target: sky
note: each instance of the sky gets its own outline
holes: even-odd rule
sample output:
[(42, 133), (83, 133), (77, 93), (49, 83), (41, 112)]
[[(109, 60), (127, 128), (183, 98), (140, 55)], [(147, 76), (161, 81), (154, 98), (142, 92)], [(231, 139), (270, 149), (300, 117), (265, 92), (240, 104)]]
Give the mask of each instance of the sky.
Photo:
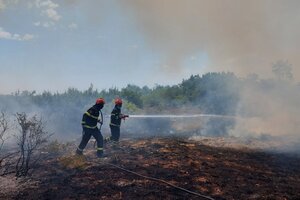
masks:
[(213, 71), (231, 71), (242, 77), (254, 73), (267, 78), (272, 77), (271, 65), (278, 60), (287, 60), (292, 65), (295, 80), (300, 81), (299, 57), (300, 47), (300, 0), (251, 0), (246, 1), (234, 0), (99, 0), (0, 0), (0, 94), (8, 94), (19, 90), (63, 92), (70, 87), (74, 87), (83, 90), (88, 88), (92, 83), (96, 89), (107, 89), (113, 87), (121, 88), (129, 84), (153, 86), (179, 83), (193, 74), (201, 74)]

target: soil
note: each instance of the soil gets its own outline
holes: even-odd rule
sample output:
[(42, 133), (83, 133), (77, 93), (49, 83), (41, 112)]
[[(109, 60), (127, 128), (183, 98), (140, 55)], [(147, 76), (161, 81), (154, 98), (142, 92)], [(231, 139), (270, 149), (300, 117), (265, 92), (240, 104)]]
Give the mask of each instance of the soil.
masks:
[(156, 182), (121, 170), (106, 163), (111, 163), (143, 175), (158, 178), (180, 187), (208, 196), (214, 199), (300, 199), (300, 158), (296, 155), (265, 152), (247, 148), (234, 148), (205, 145), (205, 140), (197, 141), (174, 137), (170, 138), (124, 139), (118, 144), (106, 144), (105, 149), (106, 158), (97, 158), (92, 143), (87, 147), (83, 156), (74, 156), (75, 145), (55, 155), (50, 153), (37, 167), (30, 177), (26, 178), (26, 184), (19, 185), (16, 181), (12, 183), (18, 185), (17, 190), (9, 188), (5, 189), (1, 184), (0, 199), (131, 199), (147, 199), (151, 200), (158, 199), (205, 199), (195, 195), (187, 193), (160, 182)]

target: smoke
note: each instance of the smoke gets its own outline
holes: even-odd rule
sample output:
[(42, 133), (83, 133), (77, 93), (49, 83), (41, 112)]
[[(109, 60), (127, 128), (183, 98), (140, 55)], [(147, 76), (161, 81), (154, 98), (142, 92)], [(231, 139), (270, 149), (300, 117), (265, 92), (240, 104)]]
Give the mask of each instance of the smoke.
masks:
[(236, 114), (243, 116), (235, 121), (234, 126), (230, 123), (225, 129), (217, 129), (221, 122), (213, 121), (206, 122), (206, 127), (213, 127), (207, 129), (212, 135), (212, 130), (228, 131), (228, 134), (237, 136), (264, 135), (279, 136), (288, 140), (288, 135), (299, 141), (299, 128), (300, 101), (299, 88), (296, 84), (271, 80), (266, 80), (273, 77), (271, 66), (274, 62), (281, 59), (288, 60), (293, 66), (293, 75), (296, 81), (300, 81), (300, 60), (298, 54), (300, 50), (300, 41), (297, 37), (300, 33), (300, 15), (298, 11), (300, 2), (296, 0), (283, 1), (279, 0), (255, 0), (247, 1), (225, 0), (220, 1), (214, 0), (190, 0), (186, 1), (176, 0), (155, 0), (149, 1), (130, 0), (121, 2), (124, 9), (133, 14), (140, 30), (148, 42), (148, 45), (161, 54), (164, 59), (161, 70), (171, 75), (185, 68), (184, 60), (202, 51), (208, 55), (209, 61), (206, 66), (208, 71), (231, 71), (242, 77), (255, 73), (262, 79), (255, 82), (244, 83), (239, 92), (240, 100)]
[[(164, 109), (156, 107), (151, 110), (135, 108), (131, 102), (124, 101), (123, 113), (133, 115), (126, 121), (122, 122), (121, 133), (122, 138), (127, 137), (131, 138), (138, 137), (146, 138), (151, 137), (167, 137), (218, 136), (222, 137), (235, 136), (247, 142), (255, 138), (260, 142), (276, 142), (280, 144), (275, 147), (290, 151), (299, 150), (300, 137), (298, 131), (300, 127), (300, 121), (298, 117), (300, 113), (300, 101), (299, 94), (300, 86), (293, 83), (274, 79), (264, 80), (239, 79), (216, 91), (215, 86), (225, 85), (226, 81), (214, 77), (214, 81), (206, 83), (211, 86), (206, 93), (200, 100), (205, 109), (202, 109), (196, 101), (191, 104), (184, 104), (176, 109), (172, 109), (172, 106)], [(40, 95), (36, 95), (26, 92), (16, 95), (0, 95), (0, 109), (8, 112), (12, 116), (17, 112), (26, 112), (29, 116), (36, 115), (42, 118), (46, 123), (47, 131), (56, 134), (52, 137), (68, 141), (80, 138), (81, 134), (81, 130), (80, 123), (82, 114), (94, 103), (94, 99), (101, 95), (98, 93), (89, 96), (87, 92), (81, 93), (77, 90), (70, 89), (68, 93), (58, 94), (44, 93)], [(110, 135), (109, 122), (109, 115), (113, 105), (112, 99), (115, 94), (110, 94), (106, 93), (107, 103), (103, 109), (104, 119), (104, 124), (102, 128), (102, 133), (105, 137)], [(233, 83), (239, 85), (239, 92), (235, 95), (239, 95), (239, 100), (237, 105), (236, 99), (233, 88)], [(148, 113), (153, 115), (135, 115), (139, 113), (142, 114)]]
[(241, 92), (241, 101), (238, 109), (239, 114), (245, 116), (247, 120), (238, 119), (236, 130), (241, 133), (246, 131), (259, 134), (270, 134), (274, 136), (295, 136), (299, 137), (298, 131), (300, 127), (300, 122), (299, 118), (300, 110), (300, 94), (299, 96), (300, 87), (290, 82), (286, 82), (271, 80), (262, 80), (257, 82), (251, 82), (247, 83)]
[[(10, 95), (0, 95), (0, 110), (6, 113), (10, 120), (11, 124), (11, 128), (10, 132), (14, 132), (17, 131), (15, 113), (26, 113), (29, 117), (36, 116), (37, 118), (41, 118), (46, 128), (46, 131), (53, 135), (53, 138), (56, 138), (64, 140), (71, 140), (80, 136), (81, 130), (81, 125), (80, 125), (82, 113), (88, 106), (89, 100), (81, 104), (75, 101), (69, 104), (64, 101), (56, 100), (54, 96), (50, 97), (45, 101), (41, 102), (38, 98), (34, 98), (30, 95), (22, 93), (16, 96)], [(14, 139), (13, 134), (9, 134), (11, 135), (10, 139)], [(40, 96), (41, 100), (44, 97)]]
[[(209, 135), (260, 136), (266, 135), (295, 138), (299, 141), (300, 88), (295, 83), (265, 79), (272, 77), (271, 63), (284, 58), (293, 64), (293, 76), (296, 81), (300, 81), (300, 59), (298, 55), (300, 51), (300, 41), (298, 37), (300, 33), (300, 16), (299, 12), (300, 0), (253, 0), (249, 1), (227, 0), (147, 0), (137, 0), (115, 1), (99, 1), (91, 3), (75, 0), (63, 0), (62, 4), (74, 10), (80, 8), (80, 12), (87, 13), (88, 22), (98, 26), (110, 10), (111, 5), (119, 5), (126, 14), (133, 17), (128, 18), (136, 21), (137, 28), (145, 39), (147, 45), (158, 53), (162, 59), (160, 70), (168, 75), (180, 75), (185, 68), (185, 60), (193, 56), (204, 53), (208, 56), (207, 71), (231, 71), (240, 76), (245, 76), (252, 73), (258, 74), (261, 79), (253, 80), (245, 80), (239, 90), (239, 103), (235, 114), (241, 117), (234, 120), (209, 119), (201, 120), (182, 120), (172, 121), (164, 119), (130, 120), (123, 125), (124, 131), (132, 133), (159, 134), (169, 135), (175, 133), (191, 133), (196, 130), (195, 134)], [(80, 118), (85, 109), (92, 105), (92, 99), (86, 99), (86, 101), (66, 106), (64, 104), (48, 106), (44, 105), (32, 107), (30, 103), (16, 102), (16, 107), (11, 100), (0, 105), (11, 105), (12, 112), (23, 110), (25, 111), (41, 113), (49, 120), (54, 131), (59, 135), (76, 135), (80, 129)], [(204, 100), (210, 103), (220, 97), (220, 110), (225, 107), (222, 101), (223, 96), (212, 92), (205, 95)], [(227, 91), (236, 91), (236, 87), (230, 86)], [(103, 130), (109, 134), (109, 129), (107, 125)], [(106, 114), (111, 111), (107, 110)]]
[[(209, 58), (208, 71), (231, 71), (242, 77), (250, 73), (257, 73), (265, 77), (270, 77), (270, 73), (269, 68), (271, 63), (279, 59), (287, 59), (296, 66), (300, 65), (300, 60), (298, 54), (300, 47), (298, 37), (300, 33), (300, 15), (298, 11), (300, 2), (296, 0), (280, 1), (282, 0), (254, 0), (248, 1), (226, 0), (219, 1), (215, 0), (190, 0), (186, 1), (176, 0), (154, 0), (148, 1), (130, 0), (120, 2), (126, 11), (134, 14), (139, 29), (143, 34), (151, 47), (162, 54), (165, 59), (162, 64), (162, 70), (166, 70), (174, 73), (185, 68), (184, 64), (184, 60), (200, 52), (206, 52)], [(300, 81), (300, 68), (295, 69), (295, 78)]]

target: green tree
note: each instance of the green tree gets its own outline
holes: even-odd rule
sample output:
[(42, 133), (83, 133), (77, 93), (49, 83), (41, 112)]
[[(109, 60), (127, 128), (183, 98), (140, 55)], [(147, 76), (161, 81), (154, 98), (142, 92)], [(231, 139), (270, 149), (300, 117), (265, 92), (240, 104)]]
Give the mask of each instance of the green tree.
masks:
[(130, 85), (130, 84), (126, 86), (128, 87), (122, 89), (121, 92), (121, 96), (127, 100), (128, 101), (134, 104), (139, 108), (142, 108), (143, 106), (143, 102), (141, 96), (142, 98), (142, 89), (139, 87), (134, 85)]

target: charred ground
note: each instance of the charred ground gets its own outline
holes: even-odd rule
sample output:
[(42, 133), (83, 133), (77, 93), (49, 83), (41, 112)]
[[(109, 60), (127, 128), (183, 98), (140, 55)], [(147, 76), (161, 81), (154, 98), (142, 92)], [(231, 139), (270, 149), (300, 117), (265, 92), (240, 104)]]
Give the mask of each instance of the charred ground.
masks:
[(240, 148), (216, 147), (205, 145), (205, 141), (199, 142), (176, 137), (176, 138), (123, 139), (118, 146), (108, 145), (106, 150), (107, 158), (97, 159), (90, 144), (84, 157), (73, 156), (74, 146), (65, 147), (63, 151), (48, 155), (36, 169), (32, 176), (20, 185), (17, 191), (0, 192), (0, 197), (6, 199), (201, 199), (198, 197), (181, 191), (161, 183), (151, 181), (126, 172), (105, 163), (112, 163), (144, 175), (159, 178), (181, 187), (218, 199), (300, 199), (300, 158), (296, 155), (278, 154), (252, 150), (248, 148)]

